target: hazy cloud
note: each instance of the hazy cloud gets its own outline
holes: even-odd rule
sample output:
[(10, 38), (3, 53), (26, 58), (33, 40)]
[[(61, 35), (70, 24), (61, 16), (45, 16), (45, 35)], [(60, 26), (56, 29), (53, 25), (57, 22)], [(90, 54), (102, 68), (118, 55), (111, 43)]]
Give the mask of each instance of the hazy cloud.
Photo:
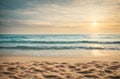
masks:
[(90, 23), (95, 21), (101, 23), (114, 23), (115, 26), (115, 23), (120, 23), (120, 0), (82, 0), (28, 0), (10, 0), (12, 1), (7, 0), (3, 0), (1, 1), (0, 2), (0, 20), (1, 26), (7, 27), (11, 26), (18, 27), (31, 27), (36, 26), (41, 28), (46, 27), (50, 27), (48, 28), (55, 27), (72, 27), (77, 26), (82, 27), (82, 24), (85, 23)]

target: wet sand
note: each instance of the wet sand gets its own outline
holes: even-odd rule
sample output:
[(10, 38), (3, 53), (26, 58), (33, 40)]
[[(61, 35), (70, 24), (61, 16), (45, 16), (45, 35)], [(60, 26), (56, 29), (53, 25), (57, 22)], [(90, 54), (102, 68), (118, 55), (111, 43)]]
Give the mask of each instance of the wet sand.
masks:
[(110, 56), (92, 57), (39, 57), (21, 56), (1, 56), (0, 59), (0, 79), (120, 79), (120, 57), (118, 56)]

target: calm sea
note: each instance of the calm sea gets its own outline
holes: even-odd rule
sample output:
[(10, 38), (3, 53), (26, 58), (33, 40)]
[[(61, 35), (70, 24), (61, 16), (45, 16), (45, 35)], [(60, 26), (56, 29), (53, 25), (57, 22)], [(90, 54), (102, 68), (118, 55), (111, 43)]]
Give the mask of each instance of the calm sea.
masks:
[(118, 34), (98, 34), (94, 35), (90, 34), (1, 34), (0, 37), (0, 55), (6, 54), (13, 55), (21, 55), (19, 54), (25, 55), (29, 55), (46, 56), (64, 56), (71, 55), (69, 56), (80, 55), (84, 55), (86, 51), (88, 53), (95, 51), (115, 51), (119, 52), (120, 50), (120, 35)]

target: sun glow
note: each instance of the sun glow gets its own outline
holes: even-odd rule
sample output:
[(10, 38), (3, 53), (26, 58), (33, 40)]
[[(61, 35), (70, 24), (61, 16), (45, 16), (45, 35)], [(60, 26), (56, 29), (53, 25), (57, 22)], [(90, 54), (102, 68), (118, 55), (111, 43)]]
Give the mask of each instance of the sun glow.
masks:
[(93, 22), (92, 25), (93, 26), (97, 26), (99, 24), (97, 22)]

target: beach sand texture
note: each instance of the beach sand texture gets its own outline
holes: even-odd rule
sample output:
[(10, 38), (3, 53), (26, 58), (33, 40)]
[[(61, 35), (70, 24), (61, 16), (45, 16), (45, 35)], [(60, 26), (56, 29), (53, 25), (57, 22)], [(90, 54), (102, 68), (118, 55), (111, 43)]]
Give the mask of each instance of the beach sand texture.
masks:
[(19, 62), (11, 61), (4, 61), (0, 63), (0, 79), (120, 79), (120, 62), (104, 61), (99, 61), (83, 62), (77, 62), (73, 63), (65, 62), (43, 61), (27, 61), (23, 62), (17, 61)]

